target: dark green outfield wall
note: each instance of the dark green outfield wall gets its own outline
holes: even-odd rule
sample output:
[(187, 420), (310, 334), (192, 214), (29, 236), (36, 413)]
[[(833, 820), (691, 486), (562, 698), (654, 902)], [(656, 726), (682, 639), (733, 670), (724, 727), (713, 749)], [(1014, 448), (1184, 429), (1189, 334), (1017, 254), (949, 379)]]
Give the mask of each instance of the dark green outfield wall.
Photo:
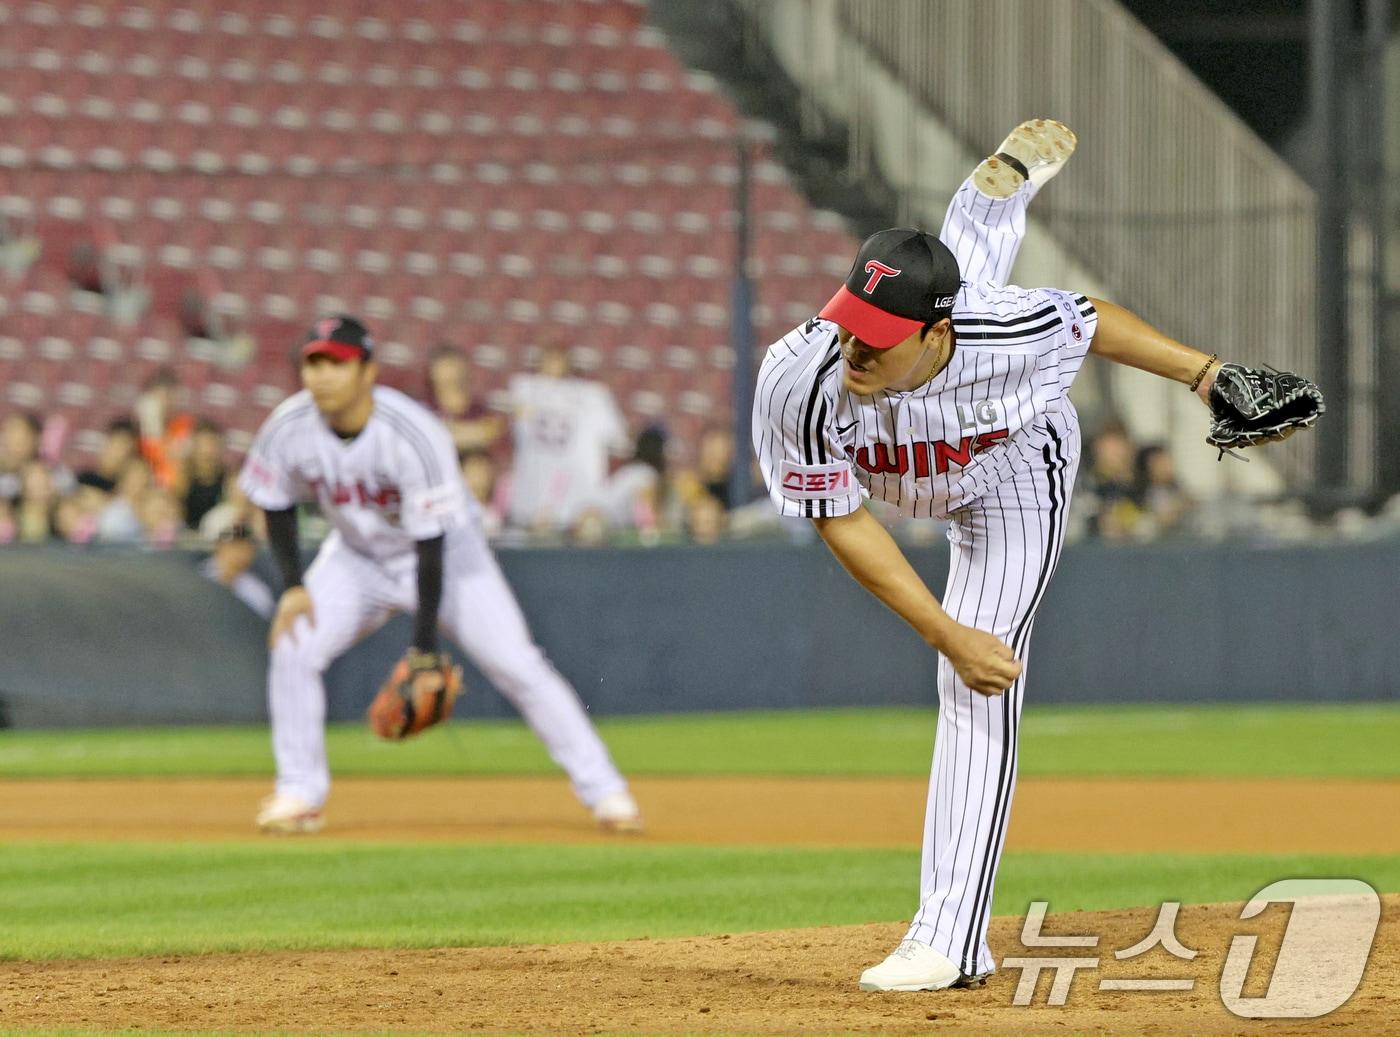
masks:
[[(820, 545), (740, 544), (711, 548), (503, 551), (502, 561), (539, 639), (594, 712), (613, 713), (933, 702), (933, 655), (900, 622), (853, 583)], [(1393, 659), (1400, 602), (1400, 543), (1322, 549), (1250, 550), (1188, 546), (1117, 548), (1083, 545), (1068, 549), (1043, 604), (1032, 643), (1029, 696), (1043, 702), (1342, 700), (1400, 698), (1400, 679)], [(258, 721), (265, 718), (263, 623), (197, 572), (195, 557), (178, 553), (124, 555), (6, 547), (0, 551), (0, 694), (7, 722), (17, 727)], [(357, 717), (409, 634), (399, 618), (340, 660), (328, 677), (331, 717)], [(947, 551), (941, 546), (910, 552), (917, 566), (935, 588), (942, 585)], [(509, 714), (498, 695), (469, 695), (464, 714)]]
[(244, 721), (266, 715), (262, 692), (265, 626), (222, 588), (198, 576), (196, 557), (171, 551), (154, 554), (96, 554), (74, 551), (7, 547), (0, 550), (0, 700), (9, 723), (22, 727), (149, 723)]

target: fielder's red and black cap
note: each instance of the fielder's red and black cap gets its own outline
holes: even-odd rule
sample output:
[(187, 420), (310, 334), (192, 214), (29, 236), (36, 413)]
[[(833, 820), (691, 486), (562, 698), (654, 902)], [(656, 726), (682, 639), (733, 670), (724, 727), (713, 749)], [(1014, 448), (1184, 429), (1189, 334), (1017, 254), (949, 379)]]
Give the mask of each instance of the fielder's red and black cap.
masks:
[(356, 318), (346, 315), (337, 315), (316, 321), (308, 332), (302, 351), (303, 359), (322, 354), (339, 361), (346, 361), (358, 359), (368, 360), (372, 355), (374, 343), (365, 325)]
[(911, 228), (891, 228), (872, 235), (862, 244), (845, 283), (820, 312), (820, 317), (837, 323), (866, 345), (876, 349), (890, 349), (928, 324), (948, 316), (962, 283), (955, 256), (937, 237)]

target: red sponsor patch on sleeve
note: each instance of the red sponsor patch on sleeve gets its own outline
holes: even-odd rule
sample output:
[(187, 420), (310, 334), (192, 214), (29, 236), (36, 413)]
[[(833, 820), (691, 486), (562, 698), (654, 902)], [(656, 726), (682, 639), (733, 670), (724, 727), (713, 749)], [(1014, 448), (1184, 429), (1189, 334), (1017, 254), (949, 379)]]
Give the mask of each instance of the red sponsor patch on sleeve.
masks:
[(823, 499), (838, 499), (859, 491), (849, 463), (845, 461), (823, 465), (799, 465), (783, 459), (778, 474), (778, 490), (784, 498), (796, 500)]

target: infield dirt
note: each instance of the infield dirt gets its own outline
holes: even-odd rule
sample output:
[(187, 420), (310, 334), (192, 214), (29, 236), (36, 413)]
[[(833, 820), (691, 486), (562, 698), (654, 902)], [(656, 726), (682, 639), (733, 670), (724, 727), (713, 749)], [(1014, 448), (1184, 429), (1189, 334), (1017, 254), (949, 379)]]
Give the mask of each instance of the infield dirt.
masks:
[[(1339, 779), (1032, 779), (1019, 781), (1007, 842), (1008, 849), (1079, 852), (1400, 854), (1400, 825), (1376, 821), (1400, 817), (1400, 782)], [(918, 848), (928, 787), (922, 779), (736, 778), (642, 778), (632, 783), (648, 819), (647, 842), (699, 845), (778, 845)], [(338, 779), (327, 810), (327, 835), (347, 839), (595, 842), (602, 837), (560, 778), (385, 779)], [(79, 780), (0, 780), (0, 839), (130, 840), (255, 838), (252, 815), (270, 783), (256, 780)]]

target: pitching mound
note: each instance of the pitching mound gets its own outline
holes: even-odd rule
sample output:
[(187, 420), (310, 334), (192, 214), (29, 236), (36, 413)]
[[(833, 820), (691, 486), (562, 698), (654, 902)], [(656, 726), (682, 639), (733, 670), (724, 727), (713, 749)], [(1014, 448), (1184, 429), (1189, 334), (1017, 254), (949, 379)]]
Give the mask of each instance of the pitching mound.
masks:
[[(1259, 938), (1241, 991), (1246, 998), (1265, 994), (1289, 916), (1282, 905), (1241, 923), (1239, 904), (1183, 907), (1174, 931), (1195, 959), (1181, 960), (1160, 947), (1122, 962), (1112, 952), (1135, 945), (1154, 927), (1157, 909), (1054, 915), (1045, 922), (1044, 934), (1099, 934), (1097, 948), (1034, 949), (1021, 946), (1022, 919), (995, 919), (992, 942), (1000, 957), (1045, 955), (1100, 958), (1099, 966), (1075, 972), (1064, 1005), (1048, 1006), (1052, 976), (1042, 975), (1031, 1006), (1014, 1005), (1021, 971), (1006, 966), (981, 989), (913, 994), (867, 994), (855, 989), (859, 971), (883, 957), (903, 933), (903, 925), (889, 924), (618, 943), (405, 951), (326, 952), (0, 965), (0, 1026), (224, 1030), (228, 1031), (589, 1034), (722, 1034), (1135, 1033), (1382, 1033), (1392, 1027), (1400, 989), (1400, 944), (1396, 928), (1397, 896), (1388, 896), (1369, 965), (1357, 993), (1324, 1019), (1245, 1020), (1228, 1012), (1220, 1000), (1221, 975), (1233, 936), (1251, 933)], [(1147, 992), (1099, 989), (1103, 980), (1194, 980), (1194, 989)]]

